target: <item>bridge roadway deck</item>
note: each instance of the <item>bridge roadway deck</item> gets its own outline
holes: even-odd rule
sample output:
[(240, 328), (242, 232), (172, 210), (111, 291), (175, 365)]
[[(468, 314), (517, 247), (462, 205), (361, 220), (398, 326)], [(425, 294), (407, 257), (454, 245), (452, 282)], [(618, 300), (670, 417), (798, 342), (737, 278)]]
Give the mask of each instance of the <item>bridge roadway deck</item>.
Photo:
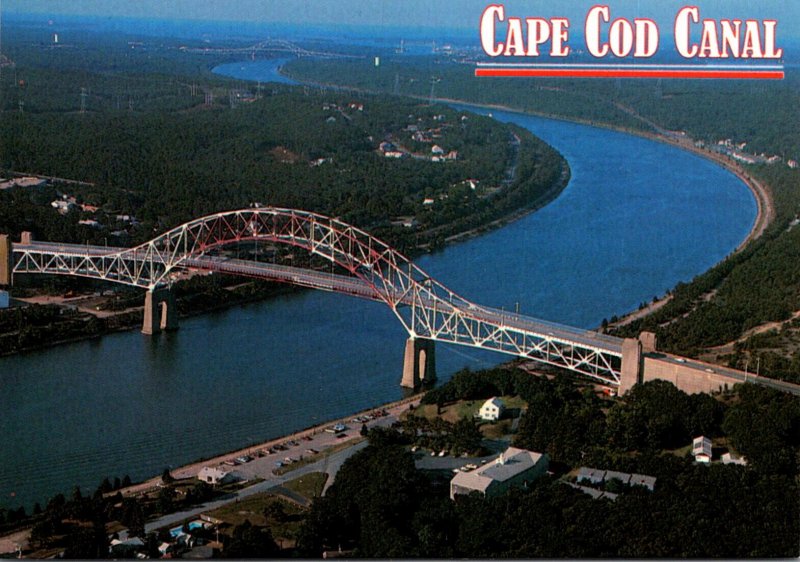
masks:
[[(187, 259), (182, 263), (182, 267), (241, 275), (250, 277), (290, 283), (315, 289), (341, 293), (376, 301), (381, 300), (376, 291), (360, 278), (275, 264), (234, 259), (217, 256), (206, 255)], [(469, 304), (466, 312), (477, 319), (506, 326), (583, 347), (595, 348), (609, 353), (621, 355), (623, 339), (579, 329), (483, 306)], [(800, 386), (780, 380), (758, 376), (722, 366), (666, 354), (658, 353), (653, 354), (669, 362), (694, 369), (700, 374), (712, 372), (737, 382), (749, 382), (800, 395)], [(38, 242), (27, 245), (15, 244), (14, 251), (29, 251), (78, 256), (100, 256), (129, 250), (125, 248)]]
[[(316, 289), (342, 293), (372, 300), (380, 300), (376, 291), (359, 278), (274, 264), (206, 255), (186, 259), (182, 263), (182, 267), (214, 271), (290, 283)], [(474, 304), (470, 304), (466, 309), (462, 308), (462, 312), (478, 320), (541, 336), (543, 338), (621, 356), (623, 339), (598, 333)], [(36, 241), (31, 244), (14, 244), (14, 251), (31, 251), (79, 256), (101, 256), (130, 250), (125, 248), (41, 242)], [(398, 294), (398, 300), (403, 303), (404, 297)]]

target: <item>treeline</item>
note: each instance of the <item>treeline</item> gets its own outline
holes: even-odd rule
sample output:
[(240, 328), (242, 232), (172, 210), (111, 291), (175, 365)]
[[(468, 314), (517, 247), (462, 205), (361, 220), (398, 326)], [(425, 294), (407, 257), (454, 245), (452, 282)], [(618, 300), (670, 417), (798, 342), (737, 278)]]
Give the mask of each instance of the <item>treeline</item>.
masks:
[[(800, 446), (800, 407), (794, 397), (751, 385), (740, 386), (722, 401), (707, 395), (687, 395), (666, 382), (656, 381), (635, 387), (628, 396), (610, 406), (564, 381), (550, 381), (499, 369), (480, 373), (460, 373), (439, 391), (425, 397), (427, 403), (453, 398), (473, 399), (517, 390), (530, 402), (513, 444), (549, 453), (556, 476), (540, 478), (528, 491), (516, 490), (492, 499), (475, 494), (448, 499), (449, 474), (424, 473), (415, 469), (406, 434), (371, 430), (369, 447), (347, 460), (325, 497), (316, 499), (297, 543), (302, 555), (316, 558), (324, 550), (344, 549), (354, 557), (504, 558), (619, 557), (793, 557), (798, 555), (797, 456)], [(648, 474), (657, 478), (654, 492), (636, 488), (621, 492), (615, 501), (596, 500), (563, 484), (557, 476), (578, 465)], [(749, 465), (695, 465), (689, 455), (678, 456), (663, 449), (686, 445), (699, 431), (713, 437), (727, 437), (729, 444), (748, 457)]]
[[(37, 304), (0, 310), (0, 356), (53, 345), (57, 343), (86, 339), (125, 329), (141, 327), (143, 319), (142, 307), (144, 296), (140, 289), (117, 287), (116, 291), (104, 305), (102, 309), (118, 312), (114, 315), (102, 317), (72, 308), (49, 304), (45, 305)], [(259, 280), (243, 282), (240, 278), (216, 275), (212, 276), (197, 276), (175, 283), (174, 290), (178, 313), (183, 317), (235, 305), (261, 300), (297, 289), (289, 285)], [(101, 282), (69, 277), (50, 277), (44, 283), (38, 282), (37, 292), (62, 295), (68, 293), (82, 294), (89, 287), (97, 287), (99, 292), (108, 286)], [(29, 286), (12, 288), (12, 295), (26, 296), (31, 290)], [(125, 311), (130, 308), (139, 309)]]
[[(748, 142), (746, 150), (776, 154), (786, 159), (800, 159), (800, 140), (791, 126), (800, 119), (800, 93), (797, 88), (800, 77), (790, 69), (784, 81), (734, 81), (670, 80), (657, 82), (648, 80), (552, 79), (523, 80), (510, 78), (475, 78), (473, 65), (458, 64), (436, 57), (398, 57), (384, 56), (378, 69), (365, 60), (316, 61), (308, 59), (292, 60), (285, 68), (289, 75), (313, 82), (329, 83), (422, 97), (429, 96), (431, 77), (437, 78), (435, 93), (438, 97), (462, 99), (485, 104), (502, 104), (526, 111), (533, 111), (626, 128), (653, 131), (650, 121), (663, 129), (684, 131), (697, 138), (713, 141), (730, 138), (737, 142)], [(399, 87), (395, 91), (395, 75)]]

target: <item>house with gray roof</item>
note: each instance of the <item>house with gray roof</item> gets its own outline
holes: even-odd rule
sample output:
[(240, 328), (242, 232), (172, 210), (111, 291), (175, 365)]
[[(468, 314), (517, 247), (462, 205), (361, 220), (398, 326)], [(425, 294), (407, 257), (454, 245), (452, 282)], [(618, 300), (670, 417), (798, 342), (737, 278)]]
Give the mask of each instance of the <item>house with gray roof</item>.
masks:
[(604, 482), (606, 470), (595, 469), (588, 467), (580, 467), (576, 480), (578, 483), (583, 482), (588, 482), (594, 484), (600, 484)]

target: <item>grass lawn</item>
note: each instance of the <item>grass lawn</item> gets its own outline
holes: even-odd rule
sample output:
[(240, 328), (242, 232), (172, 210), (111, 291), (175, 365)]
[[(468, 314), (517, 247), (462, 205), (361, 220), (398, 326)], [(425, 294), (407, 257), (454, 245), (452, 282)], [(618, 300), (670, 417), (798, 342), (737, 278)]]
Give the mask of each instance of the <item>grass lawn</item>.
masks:
[(499, 439), (511, 433), (511, 426), (512, 420), (504, 419), (494, 423), (488, 423), (480, 425), (480, 430), (484, 437), (490, 439)]
[[(229, 525), (223, 532), (229, 535), (236, 526), (241, 524), (248, 519), (253, 525), (268, 526), (276, 540), (280, 538), (291, 540), (295, 537), (303, 518), (304, 509), (292, 503), (279, 498), (269, 493), (265, 492), (248, 497), (221, 507), (210, 512), (207, 514), (225, 522)], [(278, 521), (264, 517), (264, 511), (269, 505), (275, 503), (281, 504), (286, 515), (285, 521)]]
[[(481, 399), (477, 400), (460, 400), (454, 403), (444, 406), (441, 411), (440, 417), (449, 422), (454, 423), (460, 419), (472, 417), (477, 414), (486, 400)], [(433, 419), (437, 417), (437, 406), (433, 404), (421, 405), (413, 411), (413, 415), (429, 419)], [(502, 396), (501, 399), (507, 409), (522, 409), (527, 408), (527, 404), (523, 399), (518, 396)]]
[(284, 487), (294, 491), (310, 500), (320, 496), (328, 477), (327, 473), (321, 472), (314, 472), (284, 483)]

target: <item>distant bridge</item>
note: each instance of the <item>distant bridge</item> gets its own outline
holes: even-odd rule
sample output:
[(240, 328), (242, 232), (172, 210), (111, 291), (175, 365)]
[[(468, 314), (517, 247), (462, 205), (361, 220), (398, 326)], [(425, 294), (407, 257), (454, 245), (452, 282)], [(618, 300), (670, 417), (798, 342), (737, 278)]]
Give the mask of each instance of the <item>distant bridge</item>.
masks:
[[(146, 288), (144, 333), (177, 326), (170, 286), (185, 271), (195, 269), (272, 280), (379, 301), (388, 305), (408, 333), (402, 385), (412, 387), (435, 376), (433, 341), (439, 341), (495, 351), (567, 369), (624, 390), (643, 379), (644, 353), (655, 352), (655, 339), (623, 339), (477, 305), (452, 292), (391, 247), (362, 230), (333, 218), (300, 210), (276, 208), (259, 208), (223, 212), (192, 220), (132, 249), (33, 241), (27, 234), (19, 244), (0, 236), (0, 284), (10, 284), (13, 274), (32, 273), (79, 276)], [(248, 241), (278, 243), (302, 248), (343, 268), (349, 276), (214, 255), (215, 250), (231, 244)], [(716, 379), (730, 377), (703, 365), (694, 365), (677, 359), (671, 364), (676, 371), (697, 371), (718, 386)]]
[(330, 58), (346, 58), (361, 59), (366, 58), (362, 55), (354, 55), (337, 53), (322, 51), (312, 51), (304, 48), (293, 42), (283, 39), (268, 39), (246, 47), (180, 47), (180, 50), (184, 52), (204, 54), (222, 54), (226, 55), (235, 54), (249, 54), (254, 57), (256, 53), (262, 53), (267, 52), (276, 53), (284, 53), (299, 57)]

